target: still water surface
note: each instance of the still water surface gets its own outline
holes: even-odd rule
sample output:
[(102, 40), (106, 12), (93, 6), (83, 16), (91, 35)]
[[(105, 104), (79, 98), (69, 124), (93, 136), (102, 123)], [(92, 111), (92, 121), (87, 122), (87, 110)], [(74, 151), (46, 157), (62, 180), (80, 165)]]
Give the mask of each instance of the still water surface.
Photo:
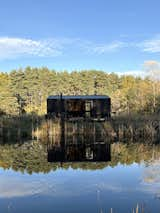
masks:
[(46, 213), (80, 213), (84, 212), (101, 213), (109, 213), (112, 207), (114, 213), (123, 213), (132, 212), (132, 209), (136, 207), (137, 203), (144, 208), (145, 212), (160, 213), (160, 147), (141, 144), (112, 144), (110, 149), (111, 153), (111, 157), (110, 161), (104, 162), (66, 162), (62, 163), (52, 162), (48, 162), (47, 157), (47, 148), (37, 142), (29, 142), (22, 144), (6, 144), (0, 145), (1, 152), (0, 153), (0, 212), (25, 213), (31, 212)]

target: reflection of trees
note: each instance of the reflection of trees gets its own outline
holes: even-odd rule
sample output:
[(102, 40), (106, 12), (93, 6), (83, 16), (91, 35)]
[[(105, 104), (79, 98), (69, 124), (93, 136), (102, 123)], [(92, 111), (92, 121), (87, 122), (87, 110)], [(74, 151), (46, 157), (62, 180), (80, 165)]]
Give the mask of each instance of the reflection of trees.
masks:
[(108, 166), (115, 167), (118, 163), (130, 165), (134, 162), (138, 163), (144, 160), (148, 164), (153, 158), (157, 160), (160, 156), (160, 146), (155, 146), (140, 144), (131, 144), (115, 143), (111, 145), (111, 162), (102, 162), (104, 163), (99, 162), (95, 163), (87, 162), (80, 162), (74, 163), (70, 162), (61, 164), (59, 163), (47, 163), (47, 151), (46, 146), (41, 144), (38, 142), (28, 142), (21, 144), (6, 144), (0, 145), (0, 166), (5, 169), (11, 168), (16, 171), (26, 172), (30, 174), (34, 172), (38, 173), (40, 172), (47, 173), (53, 170), (60, 168), (61, 166), (65, 169), (71, 168), (76, 169), (80, 168), (86, 170), (91, 170), (102, 169)]
[(142, 161), (149, 162), (153, 157), (158, 158), (160, 155), (160, 147), (159, 145), (155, 146), (147, 144), (139, 143), (128, 143), (130, 144), (122, 143), (115, 143), (113, 144), (112, 145), (112, 154), (111, 152), (112, 160), (112, 165), (113, 165), (115, 161), (115, 166), (117, 162), (120, 162), (122, 164), (126, 164), (128, 165), (133, 163), (134, 162), (139, 163)]

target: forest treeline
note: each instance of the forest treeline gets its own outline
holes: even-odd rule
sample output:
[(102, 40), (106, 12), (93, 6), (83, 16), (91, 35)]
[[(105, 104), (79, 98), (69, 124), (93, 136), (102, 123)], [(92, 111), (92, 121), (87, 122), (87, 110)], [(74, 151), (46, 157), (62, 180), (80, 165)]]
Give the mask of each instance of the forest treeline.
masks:
[(0, 72), (0, 108), (1, 114), (4, 113), (14, 115), (26, 113), (35, 113), (40, 115), (46, 113), (46, 100), (49, 95), (57, 95), (61, 93), (64, 95), (90, 95), (95, 94), (102, 95), (108, 95), (111, 97), (112, 105), (112, 112), (116, 112), (117, 114), (138, 112), (143, 113), (150, 113), (159, 111), (160, 101), (160, 85), (159, 81), (153, 80), (148, 77), (144, 78), (139, 77), (135, 77), (131, 75), (126, 76), (124, 75), (120, 76), (114, 73), (107, 73), (103, 71), (91, 70), (86, 70), (69, 72), (65, 71), (59, 72), (44, 67), (42, 68), (37, 68), (25, 67), (27, 68), (15, 70), (7, 73)]

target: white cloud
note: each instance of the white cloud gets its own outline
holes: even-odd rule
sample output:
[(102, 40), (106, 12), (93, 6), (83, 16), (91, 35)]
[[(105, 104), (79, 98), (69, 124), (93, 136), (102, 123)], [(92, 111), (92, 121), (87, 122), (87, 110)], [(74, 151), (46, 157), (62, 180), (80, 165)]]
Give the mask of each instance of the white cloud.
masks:
[(95, 47), (94, 47), (93, 51), (96, 53), (101, 54), (108, 52), (112, 52), (116, 51), (125, 46), (126, 45), (122, 42), (118, 41), (114, 42), (113, 42), (109, 44), (99, 45)]
[(159, 53), (160, 51), (160, 35), (158, 35), (153, 38), (142, 41), (139, 41), (135, 42), (134, 40), (130, 41), (121, 41), (115, 40), (117, 41), (112, 41), (109, 43), (105, 43), (101, 44), (95, 43), (89, 41), (83, 42), (82, 43), (83, 47), (85, 44), (85, 49), (86, 49), (88, 53), (97, 54), (103, 54), (108, 53), (115, 52), (123, 48), (130, 48), (130, 51), (132, 51), (136, 48), (141, 51), (143, 52), (154, 53)]
[(138, 77), (145, 77), (145, 72), (142, 70), (127, 70), (125, 71), (114, 71), (114, 73), (116, 73), (121, 76), (124, 75), (129, 76), (127, 75), (132, 75)]
[(87, 41), (86, 42), (82, 42), (81, 46), (88, 52), (86, 53), (99, 54), (103, 54), (117, 51), (122, 48), (127, 46), (128, 45), (124, 42), (118, 41), (114, 41), (110, 43), (106, 43), (100, 44)]
[(146, 40), (138, 44), (137, 46), (141, 48), (142, 50), (142, 51), (150, 53), (159, 53), (160, 51), (160, 37), (158, 36), (152, 39)]
[(43, 40), (33, 40), (31, 39), (17, 38), (1, 37), (0, 40), (0, 59), (16, 58), (22, 56), (31, 56), (48, 57), (52, 56), (50, 57), (56, 56), (62, 53), (62, 45), (59, 41), (55, 39)]
[(22, 38), (6, 37), (0, 37), (0, 60), (9, 59), (19, 58), (24, 57), (53, 57), (58, 56), (64, 54), (70, 54), (70, 51), (77, 52), (81, 51), (81, 54), (91, 54), (100, 55), (107, 54), (119, 51), (123, 48), (128, 48), (132, 49), (137, 48), (143, 52), (156, 53), (160, 52), (160, 36), (153, 39), (142, 41), (135, 42), (133, 41), (128, 42), (126, 41), (121, 41), (117, 40), (109, 42), (110, 43), (105, 42), (103, 43), (95, 42), (88, 40), (77, 38), (62, 38), (40, 39), (39, 40), (33, 39)]
[(58, 56), (69, 51), (69, 49), (76, 51), (78, 51), (81, 49), (83, 53), (96, 54), (103, 54), (113, 52), (118, 50), (121, 48), (126, 46), (126, 43), (119, 41), (114, 41), (109, 43), (103, 44), (95, 43), (91, 41), (75, 38), (63, 38), (53, 39), (55, 38), (47, 39), (36, 40), (23, 38), (4, 37), (0, 37), (0, 60), (24, 57), (29, 57), (33, 56), (38, 57), (53, 57)]

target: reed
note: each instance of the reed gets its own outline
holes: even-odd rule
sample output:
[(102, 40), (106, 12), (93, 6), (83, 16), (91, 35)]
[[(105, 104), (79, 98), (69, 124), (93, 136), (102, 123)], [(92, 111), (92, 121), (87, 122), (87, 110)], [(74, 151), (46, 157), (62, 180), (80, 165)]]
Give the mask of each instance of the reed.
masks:
[(160, 120), (159, 116), (155, 117), (156, 116), (149, 116), (147, 117), (117, 117), (112, 119), (110, 123), (115, 134), (115, 140), (120, 141), (126, 142), (129, 141), (139, 141), (143, 142), (144, 141), (150, 143), (158, 143), (160, 139)]
[[(131, 213), (145, 213), (143, 206), (140, 206), (138, 203), (137, 206), (131, 210)], [(110, 211), (110, 213), (114, 213), (113, 208), (111, 208)], [(116, 210), (116, 212), (117, 212), (117, 211)], [(148, 211), (147, 210), (147, 212), (148, 212)]]
[[(149, 143), (159, 143), (160, 139), (160, 119), (158, 116), (138, 117), (125, 116), (123, 117), (114, 117), (108, 121), (101, 122), (90, 120), (80, 119), (74, 120), (65, 120), (64, 123), (64, 129), (63, 129), (66, 142), (67, 141), (80, 141), (78, 142), (92, 141), (90, 140), (97, 142), (101, 141), (113, 142), (117, 141), (126, 142), (137, 142), (137, 141)], [(29, 139), (34, 139), (44, 141), (51, 141), (53, 142), (60, 141), (62, 133), (61, 121), (57, 118), (53, 119), (46, 119), (45, 116), (29, 115), (25, 115), (21, 116), (14, 117), (6, 116), (0, 116), (0, 141), (14, 140), (19, 141)]]

